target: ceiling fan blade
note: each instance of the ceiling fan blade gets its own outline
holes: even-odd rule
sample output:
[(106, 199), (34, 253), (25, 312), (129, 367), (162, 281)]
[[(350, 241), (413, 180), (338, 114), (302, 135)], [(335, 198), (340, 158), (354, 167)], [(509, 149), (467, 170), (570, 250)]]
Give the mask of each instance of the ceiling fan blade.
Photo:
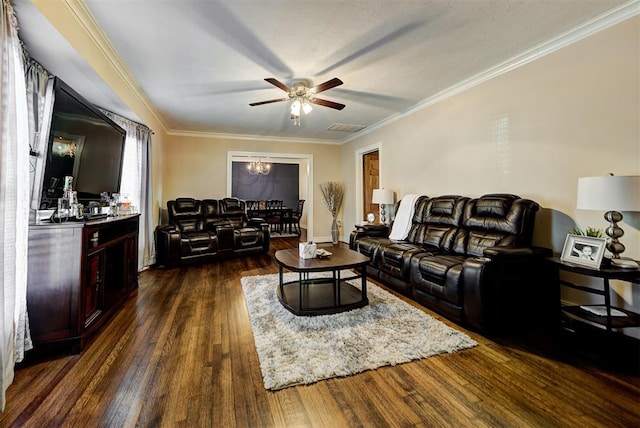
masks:
[(343, 84), (343, 82), (338, 78), (333, 78), (310, 89), (311, 92), (316, 93), (316, 94), (327, 90), (332, 88)]
[(265, 78), (264, 80), (281, 89), (286, 92), (290, 92), (291, 90), (291, 88), (274, 78)]
[(342, 110), (345, 106), (344, 104), (338, 103), (332, 101), (321, 99), (315, 98), (310, 100), (311, 103), (316, 104), (335, 109), (340, 110)]
[(272, 103), (286, 101), (290, 100), (287, 98), (282, 98), (280, 99), (275, 99), (264, 101), (252, 103), (248, 104), (251, 106), (257, 106)]

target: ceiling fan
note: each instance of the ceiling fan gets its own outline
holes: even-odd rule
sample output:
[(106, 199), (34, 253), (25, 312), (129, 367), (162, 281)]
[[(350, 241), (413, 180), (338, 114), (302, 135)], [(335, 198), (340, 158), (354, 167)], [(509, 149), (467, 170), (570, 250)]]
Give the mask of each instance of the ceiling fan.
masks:
[(344, 104), (314, 97), (319, 93), (343, 84), (340, 79), (334, 78), (315, 86), (311, 87), (305, 82), (296, 82), (292, 88), (274, 78), (265, 78), (264, 80), (288, 93), (288, 98), (273, 99), (249, 104), (251, 106), (255, 106), (278, 102), (293, 100), (291, 107), (291, 118), (294, 125), (300, 126), (300, 114), (301, 110), (306, 114), (312, 110), (311, 104), (319, 105), (339, 110), (344, 109)]

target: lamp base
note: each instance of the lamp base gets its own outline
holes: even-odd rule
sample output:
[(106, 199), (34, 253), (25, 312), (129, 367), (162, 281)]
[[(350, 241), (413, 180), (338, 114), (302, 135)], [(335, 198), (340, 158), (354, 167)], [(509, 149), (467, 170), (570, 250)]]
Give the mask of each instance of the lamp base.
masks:
[(634, 260), (629, 258), (614, 258), (616, 259), (611, 259), (611, 265), (615, 267), (622, 268), (637, 269), (640, 267), (638, 263)]
[(610, 239), (605, 247), (612, 253), (612, 260), (620, 259), (620, 254), (625, 251), (625, 246), (617, 240), (624, 235), (624, 231), (616, 224), (623, 219), (623, 215), (617, 211), (607, 211), (604, 216), (605, 220), (609, 221), (610, 225), (605, 232)]

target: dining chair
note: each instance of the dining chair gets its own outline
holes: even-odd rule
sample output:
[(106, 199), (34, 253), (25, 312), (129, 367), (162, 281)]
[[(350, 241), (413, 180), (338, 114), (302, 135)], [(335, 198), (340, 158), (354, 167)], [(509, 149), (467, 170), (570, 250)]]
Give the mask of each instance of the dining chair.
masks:
[(299, 237), (301, 234), (300, 222), (302, 217), (305, 200), (298, 200), (296, 209), (292, 213), (289, 219), (288, 218), (288, 222), (289, 232), (293, 228)]
[(260, 217), (259, 212), (259, 201), (255, 200), (247, 200), (245, 201), (246, 205), (246, 208), (248, 217)]
[(268, 212), (265, 218), (266, 222), (270, 225), (270, 231), (281, 232), (282, 230), (282, 216), (283, 200), (266, 200), (266, 208)]

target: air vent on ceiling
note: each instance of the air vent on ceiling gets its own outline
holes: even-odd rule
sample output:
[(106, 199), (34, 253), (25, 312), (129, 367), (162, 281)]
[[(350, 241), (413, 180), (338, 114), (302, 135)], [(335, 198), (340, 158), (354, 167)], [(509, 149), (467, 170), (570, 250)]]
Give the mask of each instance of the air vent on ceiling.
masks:
[(360, 131), (366, 127), (364, 126), (359, 125), (343, 124), (337, 124), (337, 123), (332, 125), (326, 130), (332, 131), (345, 132), (354, 133)]

